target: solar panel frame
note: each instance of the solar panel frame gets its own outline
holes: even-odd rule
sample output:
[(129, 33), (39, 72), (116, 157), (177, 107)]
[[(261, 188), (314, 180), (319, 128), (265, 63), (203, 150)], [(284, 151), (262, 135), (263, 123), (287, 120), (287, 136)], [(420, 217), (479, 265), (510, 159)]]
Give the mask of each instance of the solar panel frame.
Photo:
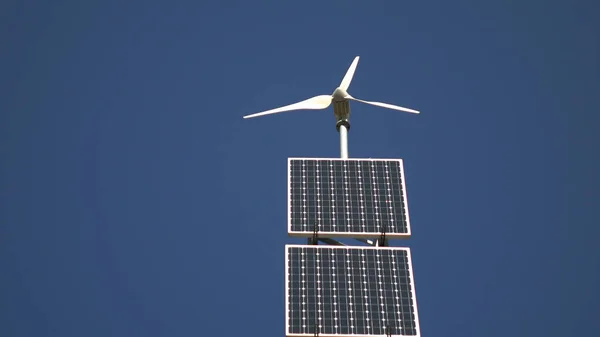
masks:
[(290, 248), (303, 248), (344, 250), (401, 250), (406, 252), (408, 277), (410, 281), (410, 295), (412, 295), (411, 304), (413, 308), (415, 334), (407, 335), (398, 334), (395, 330), (390, 334), (393, 336), (402, 336), (421, 337), (421, 333), (419, 319), (415, 288), (414, 275), (411, 252), (409, 247), (382, 247), (360, 246), (338, 246), (316, 245), (303, 245), (291, 244), (285, 246), (285, 299), (286, 319), (285, 323), (286, 329), (286, 337), (296, 337), (317, 336), (326, 337), (354, 337), (359, 336), (363, 337), (376, 336), (386, 336), (386, 334), (333, 334), (321, 333), (315, 334), (314, 332), (306, 333), (290, 333), (290, 291), (291, 287), (290, 283), (289, 260)]
[[(386, 231), (386, 239), (407, 239), (411, 237), (410, 215), (407, 198), (407, 192), (404, 165), (403, 159), (361, 158), (353, 158), (349, 159), (335, 158), (292, 157), (288, 159), (288, 182), (287, 186), (288, 206), (288, 235), (292, 237), (311, 237), (315, 234), (313, 228), (302, 231), (294, 230), (292, 222), (292, 161), (297, 160), (335, 161), (345, 161), (376, 162), (399, 162), (400, 181), (402, 197), (403, 214), (406, 222), (406, 232), (400, 232)], [(318, 237), (336, 238), (334, 237), (345, 238), (353, 238), (376, 239), (381, 237), (381, 232), (373, 231), (374, 232), (342, 231), (324, 231), (318, 230)]]

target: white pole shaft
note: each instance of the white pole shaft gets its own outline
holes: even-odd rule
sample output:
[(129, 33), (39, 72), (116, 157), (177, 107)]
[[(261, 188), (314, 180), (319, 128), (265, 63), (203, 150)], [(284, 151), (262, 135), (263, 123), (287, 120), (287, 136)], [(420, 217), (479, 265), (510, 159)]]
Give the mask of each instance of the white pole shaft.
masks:
[(342, 124), (339, 129), (340, 139), (340, 148), (341, 158), (344, 159), (348, 159), (348, 130), (344, 124)]

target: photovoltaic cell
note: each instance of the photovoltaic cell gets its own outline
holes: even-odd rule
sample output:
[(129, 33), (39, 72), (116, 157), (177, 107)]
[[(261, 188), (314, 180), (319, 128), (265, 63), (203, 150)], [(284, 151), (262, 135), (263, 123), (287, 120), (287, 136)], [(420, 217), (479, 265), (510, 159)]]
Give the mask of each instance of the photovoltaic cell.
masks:
[(385, 335), (420, 336), (410, 252), (409, 248), (387, 247), (360, 247), (305, 245), (286, 245), (286, 336), (293, 336), (336, 336), (361, 336)]
[(291, 236), (312, 236), (316, 227), (321, 237), (348, 237), (377, 238), (385, 231), (387, 238), (410, 238), (410, 225), (404, 176), (403, 163), (400, 159), (288, 158), (288, 231)]

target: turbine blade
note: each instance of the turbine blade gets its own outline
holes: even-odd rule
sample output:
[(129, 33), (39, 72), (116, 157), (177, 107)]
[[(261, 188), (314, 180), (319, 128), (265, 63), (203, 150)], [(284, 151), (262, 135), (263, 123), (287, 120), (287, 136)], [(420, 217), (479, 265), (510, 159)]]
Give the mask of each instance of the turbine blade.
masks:
[(346, 91), (347, 91), (350, 85), (359, 60), (359, 56), (356, 56), (346, 73), (339, 87)]
[(311, 110), (324, 109), (328, 107), (331, 103), (332, 98), (328, 95), (319, 95), (300, 102), (277, 108), (249, 115), (243, 116), (244, 119), (262, 116), (286, 111), (297, 110)]
[(417, 114), (421, 113), (419, 111), (406, 108), (399, 106), (394, 105), (380, 102), (368, 101), (357, 99), (349, 95), (345, 97), (347, 99), (356, 101), (372, 105), (390, 109), (408, 112), (411, 113)]

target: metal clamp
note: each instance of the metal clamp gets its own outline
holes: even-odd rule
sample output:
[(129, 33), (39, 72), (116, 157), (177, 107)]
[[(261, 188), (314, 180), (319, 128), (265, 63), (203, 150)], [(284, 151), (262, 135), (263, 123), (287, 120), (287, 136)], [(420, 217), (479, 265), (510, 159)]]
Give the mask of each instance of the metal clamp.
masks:
[(385, 333), (387, 337), (391, 337), (393, 333), (393, 329), (388, 325), (386, 325), (385, 332)]
[(340, 129), (340, 126), (344, 125), (349, 132), (350, 128), (350, 124), (348, 120), (347, 119), (343, 119), (338, 121), (337, 121), (336, 125), (336, 129), (339, 133)]
[(388, 243), (386, 237), (386, 227), (387, 226), (383, 225), (379, 241), (379, 246), (384, 247), (388, 245)]
[(308, 244), (311, 245), (318, 245), (319, 238), (318, 237), (318, 224), (315, 222), (313, 226), (313, 236), (310, 238), (308, 238)]

